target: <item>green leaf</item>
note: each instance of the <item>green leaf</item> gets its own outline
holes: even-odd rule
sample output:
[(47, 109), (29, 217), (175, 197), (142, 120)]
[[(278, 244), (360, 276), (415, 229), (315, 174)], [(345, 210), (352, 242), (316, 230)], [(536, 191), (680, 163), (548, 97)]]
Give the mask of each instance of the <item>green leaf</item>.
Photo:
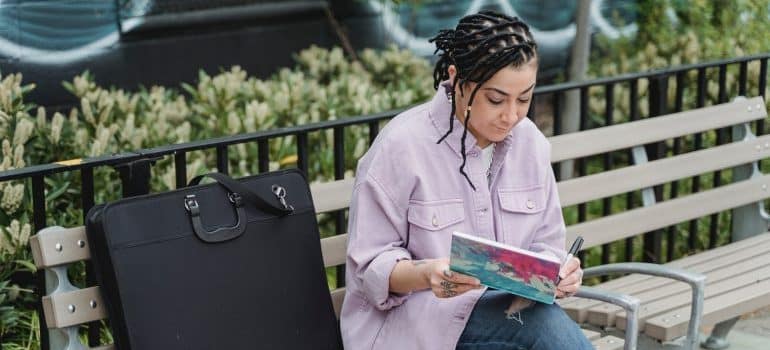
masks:
[(183, 90), (184, 90), (192, 96), (196, 96), (198, 93), (197, 89), (191, 85), (187, 83), (182, 83), (181, 86)]
[(63, 81), (62, 84), (65, 89), (69, 92), (74, 94), (75, 89), (73, 84), (71, 82), (67, 81)]
[(37, 272), (37, 268), (31, 261), (23, 260), (15, 260), (14, 262), (24, 268), (22, 271), (27, 270), (25, 271), (34, 272), (32, 273)]
[(56, 199), (67, 191), (69, 187), (70, 183), (69, 180), (61, 185), (62, 186), (58, 188), (52, 192), (49, 192), (45, 199), (46, 202), (50, 202)]

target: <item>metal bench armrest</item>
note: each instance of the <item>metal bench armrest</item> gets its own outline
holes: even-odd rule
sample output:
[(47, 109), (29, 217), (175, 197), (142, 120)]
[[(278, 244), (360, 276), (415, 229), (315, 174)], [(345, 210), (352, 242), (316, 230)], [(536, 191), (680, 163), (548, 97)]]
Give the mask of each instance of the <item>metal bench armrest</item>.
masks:
[(698, 343), (700, 322), (702, 318), (705, 283), (706, 277), (705, 275), (667, 266), (649, 263), (614, 263), (584, 269), (584, 277), (592, 277), (611, 274), (636, 273), (668, 278), (684, 282), (690, 285), (692, 290), (692, 302), (690, 319), (688, 325), (687, 337), (684, 346), (685, 349), (695, 349)]
[(582, 286), (574, 296), (584, 298), (598, 300), (614, 304), (623, 308), (627, 314), (627, 323), (625, 337), (624, 349), (629, 350), (636, 349), (638, 336), (638, 312), (640, 301), (636, 298), (631, 296), (590, 287)]

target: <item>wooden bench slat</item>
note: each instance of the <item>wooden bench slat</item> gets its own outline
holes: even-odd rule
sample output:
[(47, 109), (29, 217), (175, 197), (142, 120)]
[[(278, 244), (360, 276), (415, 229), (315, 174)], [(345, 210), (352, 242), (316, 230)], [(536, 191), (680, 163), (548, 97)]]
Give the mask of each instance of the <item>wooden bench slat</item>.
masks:
[[(766, 267), (761, 269), (750, 271), (713, 284), (707, 287), (704, 296), (706, 302), (723, 294), (732, 292), (755, 284), (758, 279), (770, 279), (770, 267)], [(665, 298), (648, 303), (641, 306), (638, 315), (640, 321), (639, 326), (639, 330), (644, 329), (646, 320), (669, 311), (679, 309), (690, 305), (691, 301), (691, 293), (687, 291), (672, 294)], [(617, 322), (614, 323), (621, 329), (625, 329), (626, 316), (625, 312), (619, 311), (617, 317)], [(689, 319), (689, 312), (682, 316)]]
[(346, 264), (346, 252), (348, 233), (334, 236), (321, 239), (321, 247), (325, 267), (328, 267)]
[[(705, 252), (684, 257), (665, 264), (666, 266), (682, 268), (686, 269), (697, 264), (729, 255), (744, 248), (751, 247), (770, 241), (770, 233), (766, 233), (716, 248)], [(639, 274), (633, 274), (621, 277), (602, 283), (596, 286), (609, 290), (629, 285), (638, 284), (645, 280), (652, 278), (651, 276)], [(558, 300), (559, 305), (563, 307), (588, 302), (597, 303), (591, 299), (575, 298), (569, 298), (567, 299)]]
[[(702, 326), (711, 325), (753, 311), (760, 305), (770, 305), (770, 279), (755, 282), (751, 287), (746, 287), (708, 299), (704, 303)], [(674, 339), (685, 334), (688, 322), (689, 305), (666, 313), (647, 320), (645, 328), (645, 333), (658, 339), (666, 341)]]
[[(767, 115), (762, 97), (755, 97), (749, 99), (681, 112), (658, 117), (573, 133), (556, 136), (549, 138), (552, 148), (551, 162), (556, 162), (604, 153), (705, 131), (712, 130), (765, 118)], [(747, 111), (750, 106), (752, 111)]]
[(90, 252), (84, 226), (72, 227), (74, 228), (52, 227), (46, 228), (30, 238), (30, 245), (35, 263), (38, 268), (47, 268), (90, 259)]
[[(770, 246), (770, 231), (757, 236), (671, 262), (664, 265), (686, 269), (700, 273), (706, 273), (713, 269), (717, 269), (721, 265), (734, 263), (762, 256)], [(600, 284), (595, 287), (625, 294), (632, 294), (646, 291), (657, 288), (667, 283), (675, 283), (671, 280), (659, 279), (653, 276), (638, 274), (633, 274)], [(603, 304), (599, 301), (579, 298), (570, 298), (575, 300), (571, 302), (560, 302), (560, 304), (570, 317), (579, 322), (585, 322), (588, 314), (588, 309)]]
[(330, 293), (335, 313), (338, 319), (340, 314), (340, 313), (345, 294), (345, 289), (346, 288), (343, 287), (332, 290)]
[(346, 178), (346, 179), (322, 183), (318, 183), (310, 185), (313, 202), (317, 213), (323, 213), (348, 208), (355, 179), (353, 178)]
[(613, 215), (567, 227), (567, 241), (573, 241), (577, 235), (582, 235), (585, 240), (584, 247), (588, 248), (662, 228), (707, 215), (762, 200), (770, 195), (770, 174), (751, 179), (663, 202), (647, 207), (637, 208)]
[(618, 350), (623, 349), (624, 345), (624, 340), (614, 336), (606, 336), (592, 342), (592, 344), (595, 350)]
[(565, 207), (594, 200), (608, 197), (686, 178), (705, 173), (750, 163), (770, 156), (770, 147), (764, 147), (770, 144), (770, 134), (755, 139), (746, 141), (739, 141), (724, 145), (705, 149), (646, 163), (563, 181), (557, 184), (561, 205)]
[(580, 329), (589, 341), (593, 341), (598, 339), (601, 338), (601, 333), (595, 331), (584, 329)]
[[(46, 322), (48, 328), (62, 328), (85, 323), (99, 320), (107, 318), (107, 314), (99, 287), (90, 287), (69, 292), (59, 293), (43, 297), (42, 300)], [(90, 305), (93, 300), (95, 303), (93, 307)], [(69, 308), (74, 305), (74, 309)]]
[[(693, 272), (705, 274), (707, 277), (707, 284), (731, 277), (730, 273), (739, 271), (755, 269), (765, 266), (766, 262), (761, 258), (770, 252), (770, 241), (764, 240), (756, 244), (748, 246), (746, 246), (740, 250), (740, 254), (735, 254), (739, 250), (734, 250), (732, 254), (710, 254), (716, 251), (708, 251), (697, 254), (696, 256), (703, 255), (709, 259), (693, 264), (686, 266), (686, 269)], [(646, 278), (638, 282), (620, 285), (611, 287), (604, 284), (599, 284), (602, 288), (615, 291), (621, 293), (631, 293), (638, 297), (642, 297), (646, 293), (658, 291), (662, 288), (667, 288), (671, 285), (675, 285), (680, 282), (670, 279), (653, 276), (645, 275)], [(689, 288), (684, 284), (681, 285)]]
[[(733, 265), (724, 266), (719, 269), (705, 273), (707, 285), (706, 294), (718, 294), (722, 284), (726, 281), (733, 286), (739, 286), (747, 284), (740, 278), (745, 278), (745, 274), (756, 273), (763, 275), (770, 275), (770, 261), (759, 259), (764, 255), (759, 255), (758, 258), (749, 258)], [(672, 281), (668, 279), (657, 277), (657, 279), (665, 280), (667, 283), (659, 288), (655, 288), (639, 293), (633, 293), (634, 297), (640, 300), (641, 305), (638, 318), (643, 319), (654, 315), (653, 305), (659, 304), (670, 305), (674, 302), (669, 299), (675, 295), (683, 294), (687, 296), (684, 302), (690, 302), (690, 286), (681, 282)], [(590, 324), (611, 326), (615, 324), (615, 316), (625, 315), (623, 309), (611, 304), (606, 303), (589, 308), (587, 319)], [(625, 317), (617, 322), (625, 323)], [(770, 254), (769, 251), (763, 254)]]

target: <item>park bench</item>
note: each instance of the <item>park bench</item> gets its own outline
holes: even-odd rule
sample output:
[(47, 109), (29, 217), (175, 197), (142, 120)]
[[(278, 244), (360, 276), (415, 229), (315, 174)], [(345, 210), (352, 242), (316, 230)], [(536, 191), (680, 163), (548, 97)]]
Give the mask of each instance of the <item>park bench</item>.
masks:
[[(747, 123), (767, 117), (764, 102), (758, 97), (715, 106), (570, 134), (551, 137), (553, 163), (624, 149), (633, 149), (637, 165), (558, 182), (562, 206), (570, 206), (642, 189), (645, 206), (567, 227), (568, 243), (581, 234), (585, 239), (584, 249), (623, 239), (732, 208), (734, 218), (733, 237), (734, 243), (665, 264), (624, 263), (603, 265), (584, 269), (586, 277), (617, 273), (631, 274), (590, 288), (585, 286), (576, 297), (559, 302), (576, 321), (590, 325), (586, 332), (597, 349), (636, 349), (638, 332), (642, 334), (640, 345), (651, 346), (679, 338), (684, 348), (693, 348), (697, 342), (699, 326), (717, 324), (715, 336), (723, 336), (738, 315), (770, 304), (769, 272), (770, 235), (764, 220), (769, 217), (762, 208), (770, 178), (762, 175), (751, 164), (770, 155), (770, 136), (753, 137)], [(52, 349), (82, 349), (76, 334), (78, 325), (107, 318), (98, 286), (83, 289), (73, 288), (67, 277), (67, 265), (90, 258), (85, 231), (82, 226), (73, 228), (50, 227), (42, 230), (31, 239), (34, 259), (38, 267), (46, 270), (48, 291), (43, 299), (44, 316), (51, 331)], [(707, 149), (647, 162), (644, 145), (673, 138), (733, 126), (736, 142)], [(652, 186), (735, 166), (742, 168), (733, 172), (736, 183), (655, 204)], [(317, 213), (324, 213), (348, 208), (354, 179), (348, 179), (311, 185)], [(321, 239), (324, 263), (328, 267), (345, 265), (347, 234)], [(344, 287), (330, 291), (337, 314), (344, 298)]]
[[(43, 309), (53, 350), (66, 350), (85, 349), (78, 338), (77, 334), (79, 326), (91, 322), (106, 319), (108, 315), (98, 286), (80, 289), (71, 284), (66, 273), (70, 264), (90, 260), (90, 253), (84, 225), (75, 228), (51, 227), (42, 230), (30, 240), (36, 266), (46, 271), (47, 295), (43, 297)], [(313, 197), (318, 198), (315, 203), (317, 214), (343, 209), (348, 206), (349, 199), (339, 195), (340, 191), (352, 192), (352, 178), (312, 186)], [(345, 265), (347, 234), (320, 239), (325, 267)], [(603, 293), (586, 288), (581, 291), (581, 295), (611, 302), (632, 313), (638, 312), (638, 305), (634, 299), (610, 293)], [(596, 348), (602, 350), (623, 348), (624, 340), (611, 335), (604, 336), (599, 332), (591, 330), (583, 330), (593, 342)], [(344, 295), (344, 287), (330, 291), (336, 315), (338, 316)], [(115, 348), (111, 345), (95, 348), (101, 350), (111, 350)]]
[[(596, 246), (731, 209), (733, 221), (731, 244), (670, 262), (662, 267), (681, 269), (706, 276), (705, 288), (689, 290), (686, 284), (659, 277), (633, 274), (595, 286), (602, 289), (635, 296), (641, 303), (638, 316), (639, 329), (645, 336), (640, 339), (640, 347), (645, 348), (688, 335), (688, 339), (695, 339), (698, 325), (717, 325), (706, 345), (712, 348), (721, 348), (727, 345), (723, 338), (740, 315), (770, 305), (770, 235), (767, 231), (767, 216), (763, 207), (763, 200), (769, 197), (770, 175), (762, 175), (756, 162), (770, 155), (770, 136), (754, 137), (749, 123), (767, 117), (764, 100), (759, 97), (750, 99), (738, 98), (734, 102), (551, 138), (554, 162), (624, 149), (633, 149), (636, 165), (559, 182), (562, 206), (567, 206), (613, 196), (641, 189), (645, 206), (567, 227), (569, 240), (580, 234), (586, 238), (586, 247)], [(644, 145), (731, 126), (734, 142), (647, 162)], [(656, 203), (652, 187), (723, 169), (733, 169), (733, 183), (709, 190)], [(575, 320), (603, 327), (625, 328), (626, 318), (624, 311), (607, 304), (574, 298), (559, 303)], [(628, 272), (624, 263), (611, 266), (599, 266), (586, 269), (585, 277), (611, 273)], [(702, 311), (702, 319), (693, 321), (693, 316)], [(703, 296), (703, 303), (693, 302)]]

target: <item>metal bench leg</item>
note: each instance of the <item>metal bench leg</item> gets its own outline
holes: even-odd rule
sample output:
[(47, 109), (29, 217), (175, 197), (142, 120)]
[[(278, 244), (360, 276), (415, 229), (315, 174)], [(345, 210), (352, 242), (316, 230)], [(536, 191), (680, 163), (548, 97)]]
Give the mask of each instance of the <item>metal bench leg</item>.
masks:
[(721, 322), (715, 325), (709, 337), (706, 341), (701, 344), (702, 347), (711, 350), (718, 350), (727, 349), (730, 345), (726, 338), (728, 333), (741, 317), (736, 317), (731, 319)]
[(54, 329), (50, 330), (50, 339), (51, 349), (74, 350), (88, 350), (89, 348), (80, 342), (78, 334), (78, 327), (74, 326), (61, 329)]

